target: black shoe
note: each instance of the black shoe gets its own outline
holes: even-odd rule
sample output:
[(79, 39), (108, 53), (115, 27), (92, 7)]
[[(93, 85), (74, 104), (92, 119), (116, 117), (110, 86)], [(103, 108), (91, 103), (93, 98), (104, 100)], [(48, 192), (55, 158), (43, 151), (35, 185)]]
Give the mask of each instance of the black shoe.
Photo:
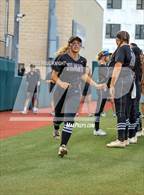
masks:
[(68, 151), (65, 145), (64, 144), (59, 147), (58, 155), (62, 158), (65, 156), (63, 155), (67, 155)]
[(60, 134), (59, 130), (54, 130), (53, 133), (53, 137), (56, 139), (60, 139)]

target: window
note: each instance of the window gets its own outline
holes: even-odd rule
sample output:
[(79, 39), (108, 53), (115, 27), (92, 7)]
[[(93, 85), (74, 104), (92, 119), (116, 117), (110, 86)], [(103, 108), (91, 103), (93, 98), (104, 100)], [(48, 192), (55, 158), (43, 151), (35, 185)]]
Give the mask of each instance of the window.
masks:
[(107, 8), (110, 9), (121, 9), (122, 7), (122, 0), (107, 0)]
[(137, 0), (137, 9), (144, 9), (144, 0)]
[(119, 24), (106, 24), (106, 38), (115, 38), (118, 31), (120, 31), (120, 29), (121, 25)]
[(144, 25), (136, 25), (135, 34), (135, 39), (144, 39)]

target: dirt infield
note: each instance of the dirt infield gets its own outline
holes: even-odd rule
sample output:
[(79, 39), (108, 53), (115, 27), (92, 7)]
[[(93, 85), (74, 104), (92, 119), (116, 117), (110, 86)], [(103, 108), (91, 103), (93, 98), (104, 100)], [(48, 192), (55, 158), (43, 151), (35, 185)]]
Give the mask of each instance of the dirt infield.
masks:
[[(0, 139), (4, 139), (9, 137), (14, 136), (30, 131), (40, 128), (40, 127), (52, 125), (52, 122), (53, 118), (51, 114), (47, 114), (50, 113), (50, 110), (46, 108), (47, 109), (41, 109), (39, 113), (40, 114), (34, 114), (31, 112), (25, 115), (19, 113), (5, 112), (0, 112)], [(94, 113), (96, 107), (96, 103), (94, 101), (91, 106), (92, 108), (92, 112)], [(108, 102), (105, 107), (105, 111), (111, 109), (111, 104)], [(86, 115), (87, 111), (86, 105), (84, 105), (83, 110), (83, 114), (80, 115)]]
[[(14, 114), (10, 112), (1, 112), (0, 115), (0, 139), (2, 139), (13, 136), (20, 134), (24, 132), (31, 131), (38, 128), (52, 124), (52, 122), (48, 121), (41, 121), (33, 120), (33, 115), (35, 118), (40, 116), (38, 114), (37, 116), (30, 113), (25, 116), (24, 116), (21, 114)], [(45, 117), (50, 117), (52, 121), (52, 117), (49, 114), (45, 115), (44, 113)], [(15, 119), (13, 118), (18, 119), (16, 120), (12, 120), (10, 119)], [(29, 121), (27, 120), (28, 118), (32, 120)], [(23, 118), (25, 120), (18, 120)], [(41, 116), (42, 118), (42, 115)]]

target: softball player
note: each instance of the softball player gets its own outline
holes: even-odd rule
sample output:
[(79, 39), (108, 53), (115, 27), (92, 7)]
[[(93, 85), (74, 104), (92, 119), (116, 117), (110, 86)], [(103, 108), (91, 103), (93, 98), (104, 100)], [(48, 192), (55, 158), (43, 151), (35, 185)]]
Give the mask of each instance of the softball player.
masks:
[[(93, 132), (94, 135), (102, 136), (106, 135), (106, 132), (98, 127), (100, 127), (100, 118), (102, 111), (103, 113), (104, 107), (105, 106), (108, 96), (108, 91), (103, 90), (99, 90), (98, 93), (98, 98), (96, 111), (95, 116), (96, 117), (95, 122), (95, 128)], [(99, 83), (106, 83), (108, 79), (108, 66), (107, 64), (109, 60), (110, 53), (107, 51), (102, 51), (98, 54), (99, 70)]]
[(117, 129), (118, 139), (108, 144), (107, 143), (107, 147), (119, 147), (123, 148), (127, 145), (126, 144), (125, 140), (127, 140), (127, 126), (126, 122), (129, 117), (128, 114), (127, 108), (129, 104), (128, 100), (128, 96), (131, 91), (132, 87), (133, 80), (134, 80), (132, 71), (130, 67), (131, 55), (131, 50), (129, 44), (128, 46), (130, 37), (127, 31), (121, 31), (117, 33), (116, 38), (116, 42), (118, 46), (112, 57), (110, 66), (111, 65), (113, 68), (112, 75), (110, 85), (110, 94), (113, 99), (114, 97), (116, 111), (117, 119)]
[(55, 132), (59, 130), (60, 126), (61, 123), (64, 122), (64, 126), (62, 132), (61, 139), (61, 143), (59, 148), (58, 155), (62, 157), (68, 152), (66, 146), (71, 136), (74, 122), (74, 118), (76, 114), (79, 107), (81, 93), (80, 90), (80, 83), (82, 78), (84, 81), (89, 83), (99, 89), (104, 88), (107, 86), (104, 84), (98, 84), (91, 79), (85, 72), (85, 68), (87, 62), (85, 58), (79, 55), (79, 52), (82, 44), (82, 40), (78, 36), (74, 36), (69, 39), (68, 44), (68, 49), (66, 53), (62, 55), (57, 57), (53, 66), (52, 67), (53, 71), (52, 72), (52, 79), (56, 84), (54, 91), (55, 116), (54, 119), (54, 130)]
[(139, 109), (140, 100), (141, 94), (141, 87), (142, 71), (142, 66), (140, 58), (141, 52), (140, 48), (134, 43), (131, 43), (131, 47), (136, 57), (135, 67), (134, 72), (135, 72), (135, 76), (136, 92), (136, 106), (135, 104), (136, 108), (136, 132), (137, 136), (141, 136), (142, 128), (141, 113)]
[(38, 69), (36, 71), (35, 66), (36, 65), (32, 64), (30, 66), (30, 73), (29, 71), (26, 75), (27, 91), (26, 99), (24, 105), (24, 111), (23, 109), (22, 114), (27, 114), (27, 111), (29, 107), (30, 102), (33, 98), (33, 105), (34, 103), (33, 109), (33, 113), (37, 113), (38, 111), (38, 96), (40, 84), (40, 73)]

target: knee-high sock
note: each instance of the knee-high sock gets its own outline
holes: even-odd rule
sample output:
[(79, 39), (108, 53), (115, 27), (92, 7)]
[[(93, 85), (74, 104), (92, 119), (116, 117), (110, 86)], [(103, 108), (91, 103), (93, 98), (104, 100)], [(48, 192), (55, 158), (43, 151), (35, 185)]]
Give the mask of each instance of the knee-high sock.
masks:
[(136, 125), (135, 131), (138, 132), (139, 130), (140, 118), (138, 117), (137, 116)]
[(123, 141), (125, 140), (125, 135), (126, 127), (126, 123), (121, 123), (123, 122), (117, 124), (118, 134), (118, 140)]
[(126, 119), (126, 123), (125, 136), (125, 140), (129, 139), (128, 138), (128, 131), (129, 123), (129, 119)]
[(54, 128), (55, 130), (59, 130), (60, 126), (60, 124), (56, 123), (54, 123)]
[(129, 138), (135, 137), (136, 133), (135, 128), (136, 127), (136, 123), (130, 123), (129, 126), (128, 130), (129, 134)]
[(100, 116), (96, 116), (95, 125), (95, 130), (98, 131), (99, 130), (100, 120)]
[(140, 114), (139, 126), (139, 130), (142, 131), (142, 115)]
[(65, 144), (63, 145), (67, 145), (68, 142), (71, 136), (73, 127), (73, 124), (69, 123), (66, 123), (64, 126), (62, 131), (61, 144), (61, 145)]

